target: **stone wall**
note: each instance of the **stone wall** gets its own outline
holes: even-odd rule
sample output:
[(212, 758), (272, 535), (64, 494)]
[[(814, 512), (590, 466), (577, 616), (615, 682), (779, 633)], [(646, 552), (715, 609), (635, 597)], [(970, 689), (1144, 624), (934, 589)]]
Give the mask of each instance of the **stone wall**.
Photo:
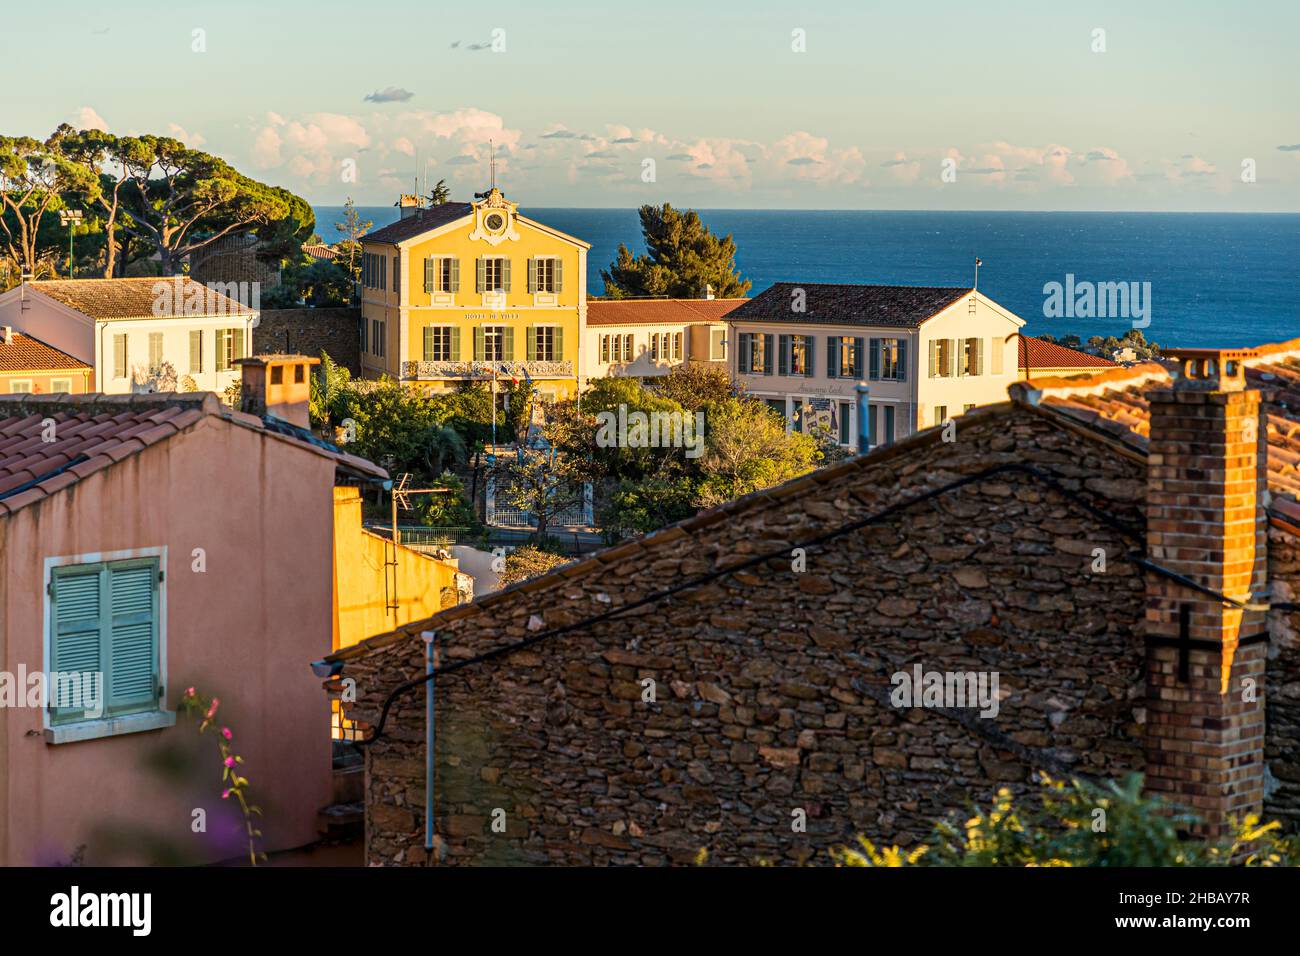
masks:
[[(621, 616), (445, 676), (437, 682), (436, 825), (438, 848), (431, 862), (423, 849), (425, 695), (419, 690), (396, 703), (385, 735), (367, 751), (367, 854), (369, 863), (665, 864), (690, 862), (703, 847), (715, 862), (830, 861), (826, 851), (862, 835), (903, 843), (927, 833), (933, 820), (987, 800), (999, 786), (1030, 790), (1035, 769), (1113, 778), (1143, 768), (1143, 577), (1124, 556), (1136, 542), (1038, 478), (1012, 470), (938, 494), (808, 551), (806, 571), (793, 571), (789, 549), (814, 537), (999, 464), (1024, 463), (1046, 470), (1125, 525), (1141, 530), (1146, 465), (1138, 456), (1085, 439), (1037, 410), (1004, 406), (963, 415), (951, 444), (929, 432), (873, 455), (736, 503), (573, 566), (569, 575), (535, 580), (444, 614), (437, 623), (443, 665), (626, 603), (771, 550), (783, 556)], [(927, 671), (997, 673), (1002, 697), (997, 717), (980, 718), (975, 710), (901, 709), (890, 704), (891, 676), (919, 664)], [(390, 689), (423, 671), (423, 642), (415, 634), (378, 642), (347, 657), (343, 676), (356, 679), (358, 698), (348, 715), (372, 726)], [(644, 702), (645, 680), (654, 680), (655, 702)]]
[(300, 354), (318, 357), (322, 351), (328, 353), (333, 361), (347, 368), (354, 376), (360, 374), (359, 332), (360, 308), (338, 307), (334, 308), (305, 308), (274, 310), (263, 310), (253, 336), (254, 354)]
[[(1269, 615), (1269, 642), (1266, 668), (1265, 813), (1268, 819), (1281, 818), (1292, 831), (1300, 831), (1300, 611), (1275, 611)], [(1300, 529), (1289, 531), (1274, 524), (1269, 531), (1269, 575), (1273, 601), (1279, 603), (1300, 603)]]

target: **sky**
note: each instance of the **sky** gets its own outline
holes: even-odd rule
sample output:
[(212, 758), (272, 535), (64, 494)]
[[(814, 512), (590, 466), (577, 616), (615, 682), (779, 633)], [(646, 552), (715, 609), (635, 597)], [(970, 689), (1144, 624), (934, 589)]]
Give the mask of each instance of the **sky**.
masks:
[(220, 155), (248, 176), (291, 189), (316, 204), (388, 205), (421, 180), (445, 179), (458, 200), (487, 187), (489, 150), (497, 149), (499, 186), (524, 206), (630, 207), (653, 201), (708, 208), (1111, 210), (1300, 212), (1300, 72), (1293, 46), (1300, 29), (1300, 3), (1290, 0), (1067, 2), (814, 2), (498, 0), (490, 4), (395, 0), (62, 0), (9, 2), (0, 21), (0, 135), (47, 136), (60, 121), (125, 135), (157, 132)]

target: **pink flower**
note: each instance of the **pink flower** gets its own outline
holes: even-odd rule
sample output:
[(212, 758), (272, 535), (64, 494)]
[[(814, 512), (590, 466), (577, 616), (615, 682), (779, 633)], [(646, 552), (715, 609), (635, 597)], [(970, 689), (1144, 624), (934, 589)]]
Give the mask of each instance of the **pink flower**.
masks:
[(223, 791), (221, 796), (223, 800), (228, 798), (231, 792), (230, 788)]
[(211, 719), (215, 714), (218, 708), (219, 702), (219, 698), (213, 698), (212, 702), (207, 712), (207, 718)]
[(224, 759), (224, 765), (229, 768), (233, 768), (236, 764), (236, 760), (232, 755)]
[(228, 727), (223, 727), (221, 731), (222, 736), (227, 740), (232, 740), (233, 735), (231, 731)]
[(194, 687), (188, 687), (185, 692), (185, 698), (194, 697), (196, 693)]

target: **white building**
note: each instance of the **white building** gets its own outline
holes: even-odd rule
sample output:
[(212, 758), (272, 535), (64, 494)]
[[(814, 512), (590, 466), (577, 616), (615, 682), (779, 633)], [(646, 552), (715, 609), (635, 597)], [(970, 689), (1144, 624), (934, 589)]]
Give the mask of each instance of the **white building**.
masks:
[(222, 391), (240, 379), (234, 360), (252, 355), (252, 332), (260, 313), (244, 302), (256, 302), (257, 294), (243, 294), (232, 284), (204, 286), (187, 277), (30, 281), (0, 295), (0, 326), (8, 326), (35, 337), (94, 367), (93, 391), (108, 393), (168, 391)]
[(586, 301), (582, 372), (584, 385), (592, 379), (610, 376), (654, 377), (666, 374), (674, 367), (690, 362), (710, 363), (725, 366), (728, 354), (726, 314), (748, 300), (738, 299), (615, 299)]
[(939, 424), (974, 407), (1007, 400), (1007, 389), (1018, 377), (1018, 339), (1023, 320), (972, 288), (794, 283), (778, 283), (728, 314), (734, 378), (754, 397), (767, 400), (798, 429), (815, 422), (830, 429), (844, 446), (858, 447), (860, 404), (869, 409), (865, 431), (873, 448)]

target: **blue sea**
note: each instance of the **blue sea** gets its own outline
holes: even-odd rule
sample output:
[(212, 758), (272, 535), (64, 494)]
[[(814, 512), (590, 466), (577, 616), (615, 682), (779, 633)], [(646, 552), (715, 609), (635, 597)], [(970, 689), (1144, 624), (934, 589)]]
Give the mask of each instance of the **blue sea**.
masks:
[[(1025, 320), (1031, 334), (1121, 335), (1134, 324), (1126, 318), (1047, 317), (1045, 284), (1093, 282), (1150, 283), (1150, 323), (1142, 332), (1163, 346), (1203, 347), (1251, 345), (1300, 337), (1300, 214), (941, 212), (733, 210), (699, 210), (710, 231), (733, 234), (737, 247), (736, 264), (742, 277), (752, 281), (751, 296), (777, 281), (873, 283), (958, 286), (972, 283), (975, 257), (982, 258), (978, 288)], [(523, 213), (589, 243), (589, 295), (603, 292), (600, 270), (614, 260), (620, 242), (644, 252), (636, 209), (526, 208)], [(316, 206), (317, 230), (327, 242), (337, 241), (341, 207)], [(358, 211), (378, 227), (398, 218), (394, 207), (364, 207)]]

